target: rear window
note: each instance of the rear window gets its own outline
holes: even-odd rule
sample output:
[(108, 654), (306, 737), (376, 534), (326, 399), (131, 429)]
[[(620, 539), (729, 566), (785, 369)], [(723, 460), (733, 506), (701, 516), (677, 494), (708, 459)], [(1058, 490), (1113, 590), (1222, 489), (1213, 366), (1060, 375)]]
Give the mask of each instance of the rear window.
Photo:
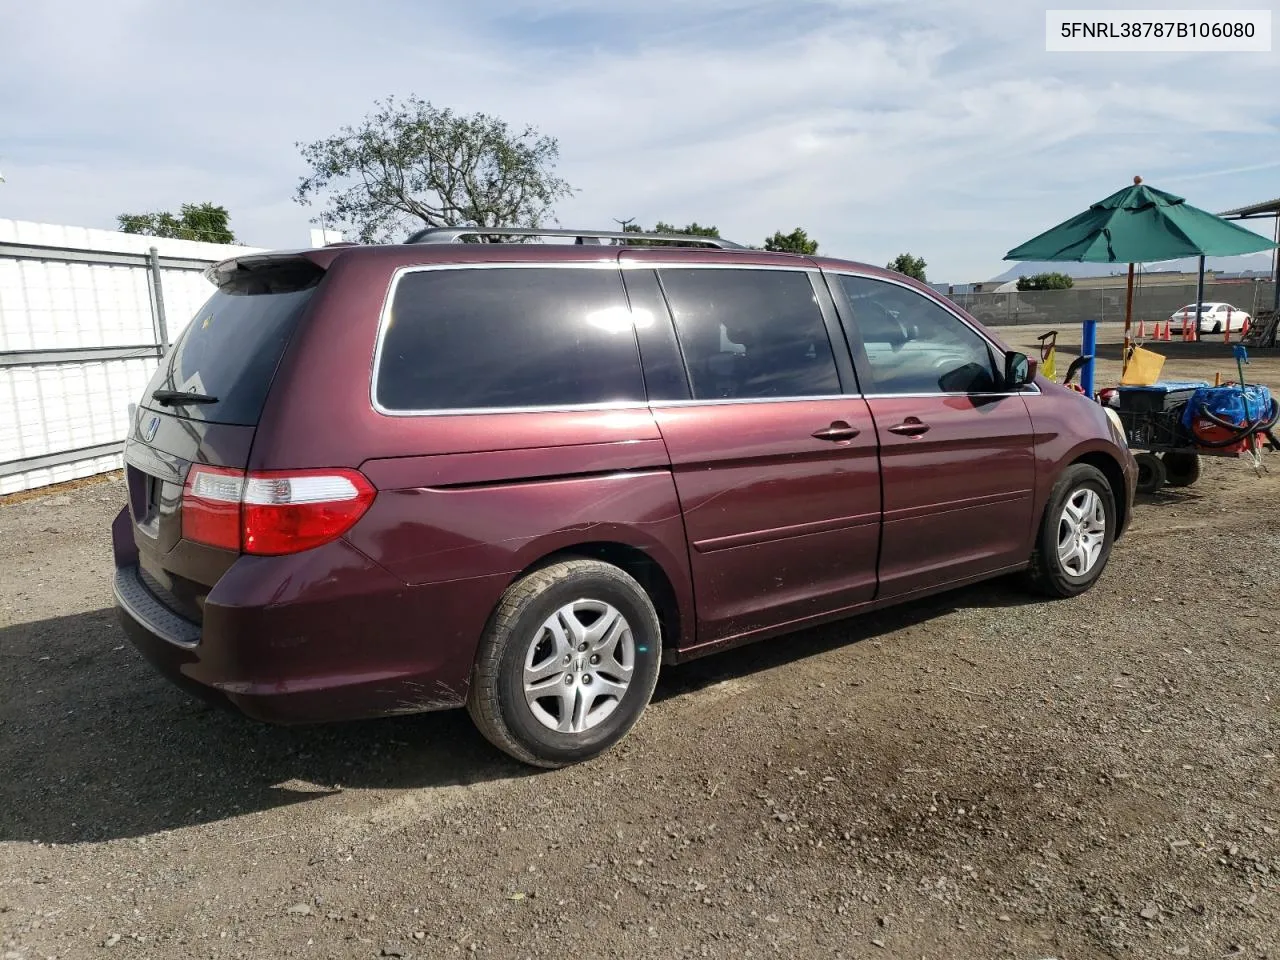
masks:
[(461, 268), (407, 272), (398, 282), (382, 339), (374, 394), (381, 409), (398, 412), (569, 406), (645, 400), (645, 391), (631, 316), (617, 269), (590, 268)]
[[(239, 276), (221, 278), (219, 289), (197, 312), (155, 374), (143, 402), (149, 407), (165, 409), (184, 417), (228, 424), (257, 425), (275, 372), (302, 313), (324, 272), (310, 263), (286, 262), (258, 267)], [(216, 397), (216, 402), (181, 404), (164, 407), (151, 397), (156, 390), (173, 390)]]

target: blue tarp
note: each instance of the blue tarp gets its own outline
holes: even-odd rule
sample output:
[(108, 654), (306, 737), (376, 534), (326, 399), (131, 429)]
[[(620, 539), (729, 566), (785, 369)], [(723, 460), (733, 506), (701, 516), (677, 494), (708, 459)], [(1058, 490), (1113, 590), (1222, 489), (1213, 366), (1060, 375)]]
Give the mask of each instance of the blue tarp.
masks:
[(1122, 385), (1118, 389), (1122, 391), (1165, 393), (1195, 389), (1209, 386), (1207, 381), (1201, 380), (1197, 381), (1158, 381), (1154, 384), (1142, 386), (1136, 385)]
[(1208, 410), (1218, 417), (1236, 424), (1254, 423), (1269, 417), (1271, 412), (1271, 396), (1268, 388), (1261, 385), (1250, 385), (1243, 388), (1235, 386), (1206, 387), (1198, 388), (1187, 403), (1182, 420), (1184, 427), (1190, 428), (1196, 415), (1202, 410)]

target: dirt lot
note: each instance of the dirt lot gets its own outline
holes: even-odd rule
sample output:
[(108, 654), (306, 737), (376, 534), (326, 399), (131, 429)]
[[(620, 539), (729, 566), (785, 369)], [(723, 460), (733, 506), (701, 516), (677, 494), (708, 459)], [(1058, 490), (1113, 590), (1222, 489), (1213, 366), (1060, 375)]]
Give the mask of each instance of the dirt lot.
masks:
[[(1257, 479), (1244, 462), (1211, 461), (1199, 486), (1146, 499), (1098, 588), (1070, 602), (1038, 603), (1002, 582), (667, 670), (651, 710), (620, 750), (581, 768), (533, 774), (494, 753), (457, 712), (307, 730), (270, 728), (196, 705), (156, 676), (127, 645), (110, 609), (108, 522), (123, 498), (116, 480), (0, 506), (0, 957), (724, 957), (1280, 957), (1280, 772), (1277, 768), (1280, 624), (1274, 610), (1280, 566), (1280, 457), (1270, 475)], [(1257, 361), (1251, 370), (1280, 387), (1280, 361)]]

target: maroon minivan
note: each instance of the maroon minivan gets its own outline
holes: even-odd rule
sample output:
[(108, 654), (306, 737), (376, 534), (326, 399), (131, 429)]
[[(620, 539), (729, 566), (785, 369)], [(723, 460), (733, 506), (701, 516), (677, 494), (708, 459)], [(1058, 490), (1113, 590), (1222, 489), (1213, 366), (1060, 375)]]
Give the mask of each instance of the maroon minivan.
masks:
[[(1015, 571), (1052, 596), (1075, 596), (1095, 583), (1130, 515), (1136, 470), (1123, 438), (1097, 403), (1037, 375), (1027, 360), (922, 284), (865, 264), (755, 251), (721, 241), (676, 237), (634, 246), (635, 234), (502, 229), (500, 236), (465, 230), (424, 231), (404, 245), (336, 247), (236, 257), (209, 270), (216, 289), (160, 365), (137, 410), (124, 451), (129, 503), (113, 523), (116, 604), (133, 643), (174, 682), (264, 720), (305, 723), (466, 706), (485, 737), (523, 762), (550, 767), (590, 758), (623, 738), (649, 702), (660, 666)], [(577, 243), (517, 242), (533, 236), (576, 236)]]

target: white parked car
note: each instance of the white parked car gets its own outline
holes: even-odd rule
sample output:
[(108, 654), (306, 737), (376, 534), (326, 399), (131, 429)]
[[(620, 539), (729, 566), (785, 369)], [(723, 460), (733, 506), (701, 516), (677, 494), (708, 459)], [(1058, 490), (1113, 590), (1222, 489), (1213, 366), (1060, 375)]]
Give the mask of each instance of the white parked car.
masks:
[[(1221, 333), (1228, 329), (1234, 332), (1243, 330), (1246, 322), (1252, 322), (1250, 315), (1245, 311), (1225, 302), (1203, 302), (1201, 306), (1201, 314), (1198, 332), (1202, 334), (1211, 333)], [(1189, 324), (1194, 323), (1196, 312), (1196, 305), (1192, 303), (1174, 312), (1170, 317), (1171, 331), (1180, 334), (1183, 329), (1183, 321), (1185, 316)]]

